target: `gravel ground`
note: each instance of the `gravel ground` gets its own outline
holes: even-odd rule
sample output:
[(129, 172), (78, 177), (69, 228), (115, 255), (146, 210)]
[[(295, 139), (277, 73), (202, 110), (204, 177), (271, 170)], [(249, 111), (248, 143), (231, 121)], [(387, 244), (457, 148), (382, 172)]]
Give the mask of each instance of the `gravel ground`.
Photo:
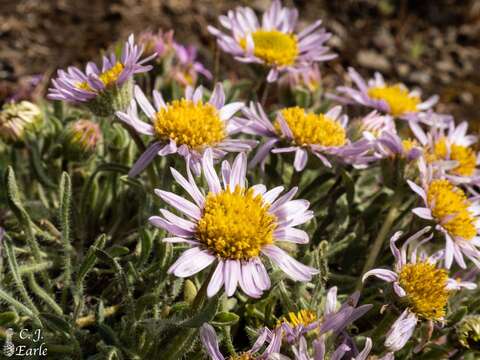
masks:
[[(356, 66), (365, 76), (379, 70), (388, 78), (419, 86), (427, 93), (439, 93), (443, 104), (439, 110), (451, 112), (460, 119), (466, 119), (478, 126), (480, 119), (477, 105), (480, 101), (480, 1), (439, 0), (435, 1), (354, 0), (288, 1), (286, 3), (299, 7), (302, 24), (321, 17), (327, 28), (335, 34), (330, 43), (340, 57), (324, 66), (325, 85), (333, 86), (343, 81), (347, 66)], [(43, 73), (49, 76), (58, 68), (71, 64), (80, 64), (98, 56), (99, 50), (119, 39), (125, 39), (129, 33), (150, 29), (174, 29), (177, 41), (198, 44), (207, 66), (211, 61), (209, 55), (214, 47), (213, 38), (205, 31), (208, 23), (217, 23), (216, 16), (239, 4), (249, 5), (260, 11), (268, 6), (269, 1), (151, 0), (80, 1), (70, 0), (0, 0), (0, 100), (28, 81), (30, 75)], [(233, 72), (235, 63), (227, 56), (222, 56), (222, 63)], [(39, 92), (46, 86), (48, 78)]]

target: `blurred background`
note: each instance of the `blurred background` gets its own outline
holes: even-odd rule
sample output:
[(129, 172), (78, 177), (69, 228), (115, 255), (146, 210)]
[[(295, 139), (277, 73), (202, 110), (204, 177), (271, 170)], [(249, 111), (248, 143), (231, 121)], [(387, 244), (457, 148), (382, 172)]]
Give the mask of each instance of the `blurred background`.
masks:
[[(410, 86), (420, 86), (427, 95), (440, 94), (441, 100), (439, 111), (450, 112), (459, 120), (466, 119), (476, 124), (478, 130), (480, 94), (480, 1), (476, 0), (409, 0), (320, 0), (316, 1), (283, 1), (287, 5), (299, 7), (301, 27), (321, 17), (328, 30), (334, 34), (329, 44), (339, 55), (338, 59), (321, 65), (324, 87), (331, 88), (345, 81), (347, 66), (354, 66), (364, 75), (372, 75), (374, 71), (379, 71), (392, 81), (401, 81)], [(90, 60), (99, 61), (101, 50), (112, 46), (116, 41), (123, 40), (132, 32), (138, 35), (143, 31), (174, 30), (175, 41), (185, 44), (193, 44), (198, 47), (200, 61), (208, 68), (213, 68), (215, 43), (213, 37), (207, 31), (207, 24), (218, 25), (217, 16), (238, 5), (248, 5), (261, 12), (269, 5), (269, 0), (245, 1), (181, 0), (98, 0), (91, 1), (68, 0), (0, 0), (0, 103), (11, 97), (43, 96), (50, 77), (57, 69), (73, 64), (81, 65)], [(240, 67), (227, 54), (221, 54), (222, 76), (235, 78)], [(44, 75), (41, 79), (33, 75)]]

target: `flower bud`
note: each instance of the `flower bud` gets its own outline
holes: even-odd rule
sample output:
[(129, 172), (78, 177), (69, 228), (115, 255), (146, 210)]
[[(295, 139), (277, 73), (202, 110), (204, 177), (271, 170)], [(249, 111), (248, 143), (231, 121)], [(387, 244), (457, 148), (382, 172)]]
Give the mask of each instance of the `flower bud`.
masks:
[(197, 289), (195, 285), (191, 280), (187, 279), (184, 284), (183, 295), (184, 295), (184, 299), (187, 303), (192, 304), (197, 294)]
[(67, 125), (64, 134), (64, 146), (67, 156), (72, 159), (79, 159), (90, 155), (94, 153), (98, 144), (102, 139), (102, 134), (99, 125), (89, 120), (78, 120)]
[(40, 108), (36, 105), (27, 101), (22, 101), (18, 103), (13, 102), (4, 104), (4, 105), (0, 113), (0, 139), (8, 143), (13, 143), (22, 142), (29, 131), (35, 131), (41, 124), (43, 120), (42, 114)]
[(469, 349), (472, 348), (476, 349), (480, 349), (480, 315), (470, 315), (463, 318), (456, 326), (456, 332), (458, 339), (459, 343), (464, 347)]

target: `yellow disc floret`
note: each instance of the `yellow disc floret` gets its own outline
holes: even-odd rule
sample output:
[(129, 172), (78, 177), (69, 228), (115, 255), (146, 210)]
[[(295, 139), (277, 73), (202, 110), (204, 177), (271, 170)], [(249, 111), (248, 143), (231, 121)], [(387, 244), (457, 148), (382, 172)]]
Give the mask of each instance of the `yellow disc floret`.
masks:
[(469, 209), (470, 203), (462, 189), (455, 186), (447, 180), (442, 179), (440, 180), (433, 180), (429, 185), (427, 195), (427, 200), (431, 209), (433, 217), (453, 236), (460, 237), (468, 241), (476, 235), (475, 219)]
[(287, 317), (282, 317), (280, 320), (281, 324), (282, 322), (286, 323), (292, 327), (296, 327), (301, 325), (305, 327), (317, 321), (317, 314), (313, 311), (307, 309), (303, 309), (296, 313), (294, 312), (290, 312)]
[(419, 145), (417, 141), (413, 139), (404, 139), (403, 141), (402, 139), (402, 144), (404, 151), (404, 152), (408, 153), (409, 152), (415, 148), (419, 147)]
[(421, 101), (418, 96), (410, 95), (408, 91), (399, 85), (393, 85), (391, 86), (387, 86), (373, 87), (368, 90), (368, 95), (372, 98), (376, 100), (381, 100), (385, 101), (388, 105), (390, 109), (390, 113), (395, 116), (400, 116), (406, 114), (406, 113), (417, 112), (417, 106)]
[(424, 318), (434, 320), (439, 320), (445, 316), (445, 309), (449, 296), (449, 292), (446, 287), (448, 278), (447, 270), (436, 268), (433, 264), (426, 262), (421, 262), (414, 264), (406, 264), (402, 269), (399, 275), (399, 283), (406, 293), (407, 298), (413, 311), (418, 315)]
[(243, 189), (237, 186), (232, 193), (229, 189), (217, 194), (209, 193), (206, 199), (202, 217), (198, 222), (197, 231), (197, 237), (209, 250), (219, 257), (226, 259), (246, 260), (258, 256), (263, 246), (273, 243), (274, 239), (273, 234), (276, 227), (276, 217), (268, 212), (269, 205), (264, 202), (261, 195), (255, 195), (253, 189)]
[[(115, 65), (108, 70), (98, 75), (99, 80), (107, 87), (115, 83), (121, 74), (124, 69), (124, 65), (122, 63), (118, 62)], [(90, 86), (87, 82), (82, 82), (77, 85), (78, 88), (89, 91), (93, 91)]]
[(453, 174), (463, 176), (470, 176), (474, 173), (476, 166), (476, 156), (475, 152), (471, 148), (461, 145), (455, 144), (451, 144), (449, 147), (445, 138), (440, 138), (435, 144), (433, 151), (430, 155), (427, 160), (431, 161), (442, 160), (453, 160), (458, 162), (458, 165), (450, 170)]
[[(329, 118), (323, 114), (306, 113), (305, 110), (299, 107), (290, 107), (282, 110), (281, 113), (292, 133), (294, 142), (299, 146), (314, 145), (319, 145), (327, 147), (336, 147), (344, 145), (346, 142), (346, 132), (342, 125), (338, 122)], [(280, 125), (276, 121), (275, 126), (278, 132), (280, 133)]]
[(193, 101), (184, 99), (173, 101), (157, 112), (154, 122), (154, 127), (157, 137), (163, 140), (174, 140), (178, 146), (185, 145), (192, 149), (197, 149), (202, 147), (216, 144), (222, 141), (226, 136), (224, 123), (220, 118), (217, 109), (211, 104), (200, 102), (194, 103)]
[[(274, 30), (257, 30), (251, 34), (254, 42), (254, 55), (263, 60), (269, 65), (282, 66), (288, 66), (294, 63), (299, 53), (298, 43), (296, 37), (293, 35)], [(247, 46), (247, 40), (244, 38), (240, 40), (240, 46), (245, 50)]]
[(234, 355), (228, 358), (228, 360), (255, 360), (255, 358), (251, 353), (247, 352), (243, 353), (242, 353)]

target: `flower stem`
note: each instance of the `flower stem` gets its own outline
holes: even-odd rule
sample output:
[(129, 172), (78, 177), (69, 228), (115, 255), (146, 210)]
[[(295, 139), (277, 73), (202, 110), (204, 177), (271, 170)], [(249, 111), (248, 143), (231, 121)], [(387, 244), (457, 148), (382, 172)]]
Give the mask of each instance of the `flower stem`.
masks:
[[(371, 248), (369, 254), (362, 270), (361, 274), (362, 275), (371, 269), (375, 265), (377, 258), (390, 231), (399, 213), (398, 208), (400, 201), (400, 196), (395, 194), (390, 208), (380, 230), (377, 235)], [(361, 290), (363, 286), (362, 277), (361, 275), (360, 277), (357, 283), (356, 290)]]
[(206, 298), (207, 288), (211, 278), (212, 277), (216, 267), (212, 265), (212, 268), (210, 272), (203, 283), (201, 287), (197, 293), (192, 303), (191, 308), (191, 313), (194, 314), (202, 307), (204, 302)]

